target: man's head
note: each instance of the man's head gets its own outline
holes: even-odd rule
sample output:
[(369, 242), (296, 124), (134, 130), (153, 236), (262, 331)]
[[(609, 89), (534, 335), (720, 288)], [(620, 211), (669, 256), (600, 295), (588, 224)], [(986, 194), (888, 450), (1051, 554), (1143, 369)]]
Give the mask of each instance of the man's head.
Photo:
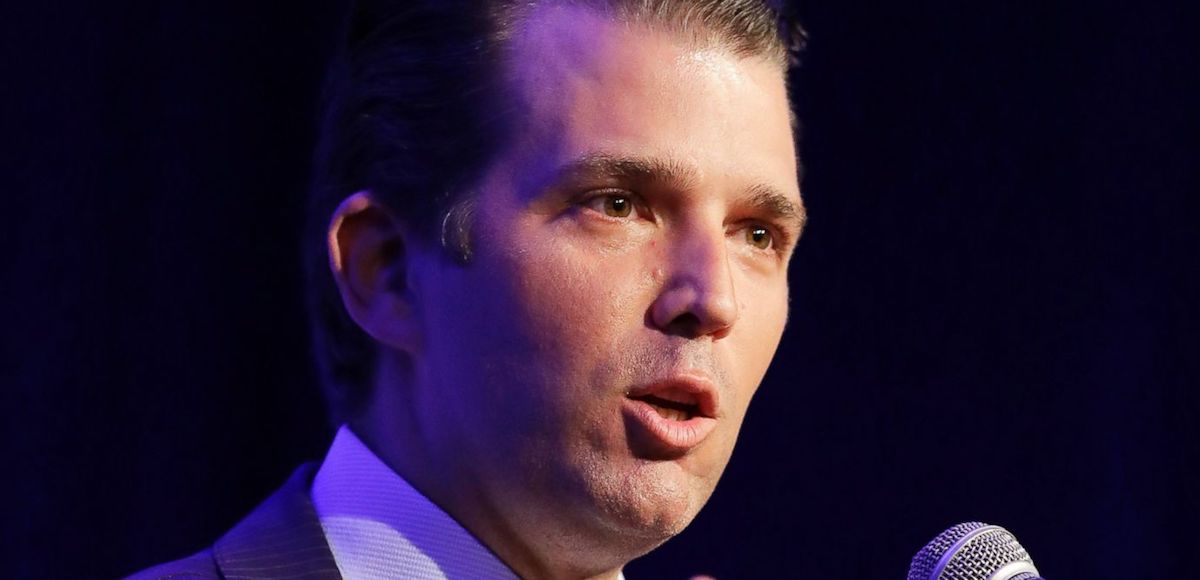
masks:
[(680, 531), (708, 499), (730, 455), (745, 411), (778, 345), (787, 313), (787, 262), (804, 222), (784, 75), (786, 56), (772, 13), (757, 2), (520, 2), (471, 13), (456, 40), (411, 24), (440, 14), (411, 8), (368, 33), (365, 43), (395, 44), (399, 26), (412, 42), (444, 47), (418, 55), (394, 46), (373, 65), (349, 61), (342, 81), (373, 84), (334, 98), (335, 135), (325, 152), (330, 176), (317, 190), (317, 209), (325, 203), (329, 260), (341, 303), (326, 310), (350, 320), (325, 331), (359, 333), (367, 352), (346, 358), (345, 335), (324, 338), (336, 380), (361, 390), (345, 414), (376, 452), (519, 571), (528, 575), (593, 575), (611, 571)]

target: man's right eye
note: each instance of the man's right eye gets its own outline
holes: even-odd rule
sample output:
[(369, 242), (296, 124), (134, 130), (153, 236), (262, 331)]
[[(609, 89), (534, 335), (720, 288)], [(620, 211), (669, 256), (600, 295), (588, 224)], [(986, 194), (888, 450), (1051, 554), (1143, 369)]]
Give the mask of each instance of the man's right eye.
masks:
[(605, 196), (604, 199), (603, 209), (605, 214), (611, 217), (627, 217), (632, 213), (633, 205), (631, 200), (626, 196)]
[(635, 206), (636, 202), (632, 195), (625, 193), (609, 193), (595, 196), (584, 202), (584, 205), (590, 209), (611, 218), (627, 218), (633, 215), (636, 210)]

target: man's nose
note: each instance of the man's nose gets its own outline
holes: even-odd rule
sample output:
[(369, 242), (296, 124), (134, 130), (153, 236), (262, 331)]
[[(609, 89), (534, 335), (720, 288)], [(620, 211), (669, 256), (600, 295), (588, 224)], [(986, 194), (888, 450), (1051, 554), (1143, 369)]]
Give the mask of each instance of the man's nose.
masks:
[(665, 274), (659, 295), (651, 307), (650, 316), (654, 325), (669, 334), (692, 338), (711, 336), (716, 339), (722, 338), (730, 332), (739, 315), (739, 311), (729, 253), (723, 230), (715, 233), (690, 232), (673, 244), (670, 252), (664, 259), (663, 269)]

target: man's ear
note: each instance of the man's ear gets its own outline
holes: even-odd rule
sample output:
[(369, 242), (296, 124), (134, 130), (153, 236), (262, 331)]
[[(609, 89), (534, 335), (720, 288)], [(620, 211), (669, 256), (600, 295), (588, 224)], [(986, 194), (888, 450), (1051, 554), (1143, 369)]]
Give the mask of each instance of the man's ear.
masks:
[(345, 307), (352, 319), (368, 334), (381, 343), (411, 353), (419, 344), (419, 322), (416, 318), (415, 297), (408, 271), (408, 254), (412, 240), (399, 220), (367, 191), (360, 191), (346, 198), (334, 212), (327, 233), (327, 243), (331, 270)]

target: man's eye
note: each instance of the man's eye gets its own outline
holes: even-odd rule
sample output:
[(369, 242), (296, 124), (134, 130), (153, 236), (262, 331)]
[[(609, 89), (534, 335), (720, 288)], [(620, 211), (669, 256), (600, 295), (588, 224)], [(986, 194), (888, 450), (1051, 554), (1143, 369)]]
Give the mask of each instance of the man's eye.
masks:
[(626, 218), (631, 216), (635, 210), (635, 201), (631, 195), (615, 194), (596, 196), (585, 204), (594, 210), (609, 217), (618, 218)]
[(751, 226), (745, 229), (747, 242), (756, 247), (763, 250), (770, 249), (773, 245), (774, 240), (772, 234), (769, 229), (763, 226)]
[(611, 217), (627, 217), (632, 213), (633, 207), (632, 201), (629, 197), (612, 195), (604, 197), (604, 213)]

